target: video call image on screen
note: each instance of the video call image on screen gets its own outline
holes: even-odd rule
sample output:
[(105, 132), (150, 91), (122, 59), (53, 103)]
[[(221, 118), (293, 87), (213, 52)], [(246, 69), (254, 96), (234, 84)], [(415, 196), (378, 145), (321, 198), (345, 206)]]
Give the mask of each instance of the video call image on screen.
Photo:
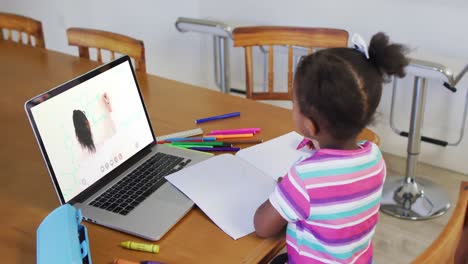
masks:
[(153, 141), (151, 132), (132, 73), (129, 62), (125, 62), (78, 85), (32, 108), (31, 110), (54, 172), (66, 202), (111, 171)]

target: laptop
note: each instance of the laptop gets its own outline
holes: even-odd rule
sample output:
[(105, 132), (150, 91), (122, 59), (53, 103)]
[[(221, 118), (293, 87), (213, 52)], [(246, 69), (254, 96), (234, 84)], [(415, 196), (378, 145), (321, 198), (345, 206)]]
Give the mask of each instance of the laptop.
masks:
[(165, 180), (165, 176), (208, 158), (206, 154), (157, 144), (157, 143), (129, 56), (124, 56), (89, 72), (29, 100), (25, 104), (25, 109), (57, 194), (61, 204), (67, 203), (81, 210), (85, 220), (150, 240), (158, 240), (192, 208), (193, 202), (171, 184)]

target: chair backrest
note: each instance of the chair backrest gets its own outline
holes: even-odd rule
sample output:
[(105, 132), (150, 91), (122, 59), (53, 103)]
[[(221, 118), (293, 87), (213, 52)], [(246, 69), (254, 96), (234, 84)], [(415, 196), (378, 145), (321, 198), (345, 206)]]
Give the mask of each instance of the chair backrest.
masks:
[(144, 45), (143, 41), (119, 34), (100, 30), (81, 28), (69, 28), (67, 31), (67, 36), (69, 45), (78, 46), (80, 57), (90, 59), (89, 50), (91, 48), (96, 48), (97, 52), (97, 60), (102, 63), (102, 55), (101, 50), (104, 49), (109, 51), (111, 60), (115, 60), (115, 53), (127, 55), (135, 60), (135, 67), (137, 71), (146, 72), (145, 53)]
[(457, 204), (449, 221), (437, 238), (432, 243), (427, 249), (412, 262), (414, 264), (434, 264), (457, 263), (464, 264), (468, 263), (468, 218), (467, 214), (468, 208), (468, 180), (461, 183), (460, 191)]
[[(348, 43), (348, 31), (338, 29), (318, 28), (290, 27), (264, 26), (256, 27), (243, 27), (235, 28), (233, 32), (234, 47), (245, 47), (246, 83), (246, 97), (257, 100), (292, 100), (293, 72), (293, 47), (303, 47), (308, 49), (308, 54), (312, 53), (314, 49), (319, 48), (346, 47)], [(268, 63), (268, 92), (254, 92), (253, 72), (252, 49), (255, 46), (269, 46)], [(288, 88), (287, 92), (275, 92), (273, 88), (274, 72), (274, 46), (286, 46), (288, 49), (288, 71), (287, 80)]]
[[(0, 12), (0, 40), (14, 41), (20, 43), (33, 46), (33, 37), (34, 41), (35, 47), (45, 48), (44, 37), (42, 26), (41, 22), (28, 17), (23, 16), (14, 14)], [(17, 40), (15, 41), (12, 32), (16, 31), (18, 35)], [(6, 31), (6, 38), (4, 35), (4, 31)]]

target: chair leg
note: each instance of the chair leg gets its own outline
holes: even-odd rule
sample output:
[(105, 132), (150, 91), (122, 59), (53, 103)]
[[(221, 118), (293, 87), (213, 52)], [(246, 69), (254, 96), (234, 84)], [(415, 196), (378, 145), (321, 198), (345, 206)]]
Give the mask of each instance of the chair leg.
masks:
[(269, 264), (283, 264), (287, 263), (288, 259), (288, 257), (287, 253), (283, 253), (281, 254), (280, 254), (274, 257)]

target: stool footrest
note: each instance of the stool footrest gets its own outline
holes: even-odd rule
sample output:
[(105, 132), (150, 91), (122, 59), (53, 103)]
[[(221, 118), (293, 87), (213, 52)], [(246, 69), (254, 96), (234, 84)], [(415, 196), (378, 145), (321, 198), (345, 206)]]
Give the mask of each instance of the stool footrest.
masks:
[[(449, 142), (441, 140), (432, 138), (431, 137), (421, 136), (421, 141), (422, 141), (433, 144), (438, 145), (444, 147), (445, 147), (449, 144), (447, 143)], [(403, 131), (398, 134), (401, 136), (408, 137), (408, 132), (404, 131)]]

